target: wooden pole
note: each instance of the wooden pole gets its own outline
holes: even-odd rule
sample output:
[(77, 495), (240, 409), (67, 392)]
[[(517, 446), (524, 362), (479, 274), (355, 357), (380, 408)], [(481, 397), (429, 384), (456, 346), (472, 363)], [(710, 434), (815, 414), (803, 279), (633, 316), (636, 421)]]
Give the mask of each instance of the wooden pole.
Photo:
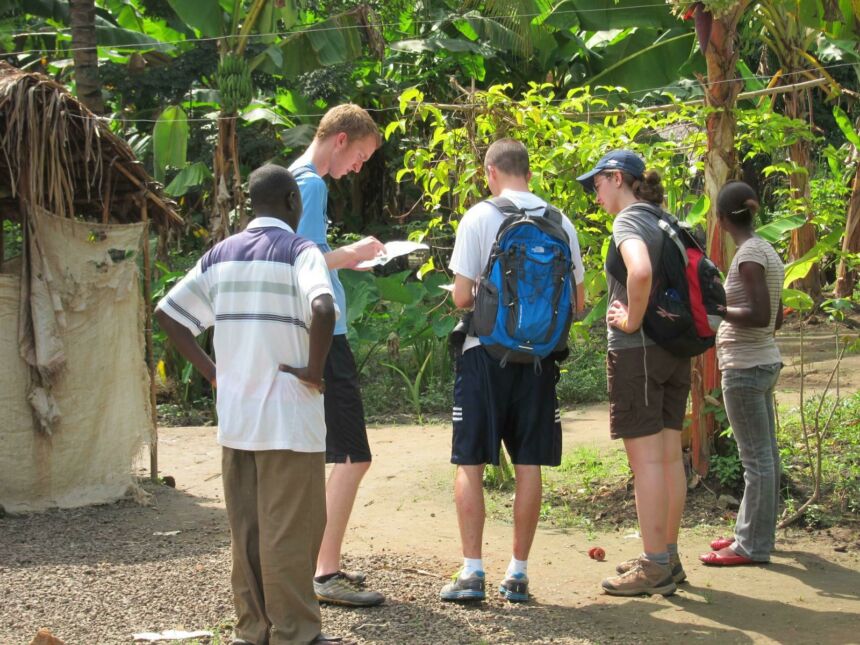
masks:
[(152, 421), (150, 439), (150, 478), (154, 483), (158, 478), (158, 441), (156, 395), (156, 369), (152, 333), (152, 313), (151, 262), (149, 244), (149, 233), (148, 200), (145, 193), (141, 197), (141, 218), (144, 224), (143, 251), (144, 284), (143, 288), (144, 298), (145, 348), (150, 380), (150, 400)]
[(105, 183), (105, 188), (103, 197), (102, 224), (108, 224), (110, 217), (111, 187), (111, 173), (107, 173), (107, 177), (104, 179)]
[[(119, 162), (113, 166), (119, 171), (131, 182), (140, 189), (143, 193), (144, 198), (152, 200), (154, 204), (161, 208), (167, 218), (178, 224), (184, 224), (182, 218), (175, 214), (172, 208), (165, 203), (165, 201), (160, 198), (146, 187), (146, 185), (137, 178)], [(167, 220), (165, 224), (169, 223)]]

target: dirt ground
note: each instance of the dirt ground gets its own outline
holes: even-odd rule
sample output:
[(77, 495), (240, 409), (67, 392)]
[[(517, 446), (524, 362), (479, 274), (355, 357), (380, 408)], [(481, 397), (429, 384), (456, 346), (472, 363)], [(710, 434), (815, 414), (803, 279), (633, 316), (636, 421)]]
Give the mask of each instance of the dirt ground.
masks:
[[(373, 427), (370, 432), (375, 462), (360, 491), (347, 537), (348, 564), (368, 570), (371, 586), (387, 593), (387, 604), (367, 611), (324, 607), (324, 628), (356, 637), (363, 643), (665, 643), (682, 639), (716, 643), (860, 643), (860, 534), (849, 531), (810, 534), (800, 531), (781, 533), (771, 565), (729, 570), (705, 568), (695, 559), (715, 534), (729, 530), (703, 526), (683, 531), (680, 543), (689, 581), (672, 597), (621, 599), (602, 595), (598, 585), (618, 561), (638, 554), (640, 541), (625, 531), (587, 535), (580, 531), (539, 528), (529, 565), (534, 603), (516, 607), (495, 598), (476, 607), (453, 607), (438, 600), (438, 589), (459, 564), (458, 534), (451, 490), (453, 468), (448, 462), (451, 431), (448, 425)], [(232, 618), (229, 589), (229, 539), (220, 480), (220, 461), (214, 428), (162, 428), (159, 453), (162, 474), (175, 477), (176, 489), (158, 485), (149, 508), (128, 501), (106, 506), (0, 519), (0, 598), (0, 644), (26, 643), (39, 627), (48, 627), (72, 644), (129, 643), (133, 631), (210, 628)], [(618, 450), (606, 437), (606, 404), (566, 413), (563, 422), (566, 448), (582, 443)], [(501, 577), (510, 555), (511, 527), (505, 522), (490, 521), (485, 532), (485, 563), (491, 583)], [(585, 551), (594, 544), (605, 548), (607, 562), (591, 561)]]

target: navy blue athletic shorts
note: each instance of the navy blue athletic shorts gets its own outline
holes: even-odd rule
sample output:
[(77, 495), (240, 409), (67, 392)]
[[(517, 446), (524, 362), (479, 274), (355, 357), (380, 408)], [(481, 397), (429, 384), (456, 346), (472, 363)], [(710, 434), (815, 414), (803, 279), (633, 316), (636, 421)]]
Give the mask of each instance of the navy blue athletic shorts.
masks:
[(557, 363), (552, 359), (542, 360), (540, 373), (536, 373), (534, 365), (509, 363), (504, 368), (480, 346), (464, 351), (459, 361), (459, 370), (454, 384), (452, 463), (462, 465), (499, 464), (500, 445), (503, 441), (513, 464), (558, 466), (561, 460), (562, 438), (560, 415), (556, 393), (556, 385), (559, 375)]
[(326, 463), (345, 463), (348, 457), (350, 462), (371, 462), (371, 454), (367, 435), (364, 412), (355, 360), (345, 334), (334, 335), (324, 370), (325, 391), (324, 402), (326, 429)]

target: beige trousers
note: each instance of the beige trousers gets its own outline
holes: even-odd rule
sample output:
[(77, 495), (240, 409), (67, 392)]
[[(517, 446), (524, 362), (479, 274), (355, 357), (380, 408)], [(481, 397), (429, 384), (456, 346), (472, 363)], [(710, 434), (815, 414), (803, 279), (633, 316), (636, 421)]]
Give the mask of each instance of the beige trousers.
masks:
[(225, 499), (232, 540), (232, 584), (237, 621), (234, 635), (256, 645), (307, 644), (320, 634), (321, 619), (319, 605), (313, 589), (313, 575), (326, 520), (325, 493), (325, 453), (303, 453), (285, 450), (245, 451), (223, 447), (222, 452), (222, 468)]

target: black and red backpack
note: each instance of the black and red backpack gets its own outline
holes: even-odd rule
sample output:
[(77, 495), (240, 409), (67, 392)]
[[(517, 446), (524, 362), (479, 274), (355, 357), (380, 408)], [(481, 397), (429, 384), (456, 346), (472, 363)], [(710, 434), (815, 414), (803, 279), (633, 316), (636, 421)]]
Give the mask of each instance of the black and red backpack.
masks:
[[(649, 203), (639, 203), (634, 207), (639, 211), (654, 217), (657, 225), (664, 234), (658, 267), (652, 267), (652, 284), (643, 324), (644, 331), (653, 341), (677, 356), (694, 357), (714, 346), (716, 331), (726, 312), (726, 296), (720, 272), (707, 255), (691, 229), (657, 206)], [(614, 244), (610, 244), (606, 261), (607, 271), (619, 282), (626, 283), (627, 271), (620, 253)]]

